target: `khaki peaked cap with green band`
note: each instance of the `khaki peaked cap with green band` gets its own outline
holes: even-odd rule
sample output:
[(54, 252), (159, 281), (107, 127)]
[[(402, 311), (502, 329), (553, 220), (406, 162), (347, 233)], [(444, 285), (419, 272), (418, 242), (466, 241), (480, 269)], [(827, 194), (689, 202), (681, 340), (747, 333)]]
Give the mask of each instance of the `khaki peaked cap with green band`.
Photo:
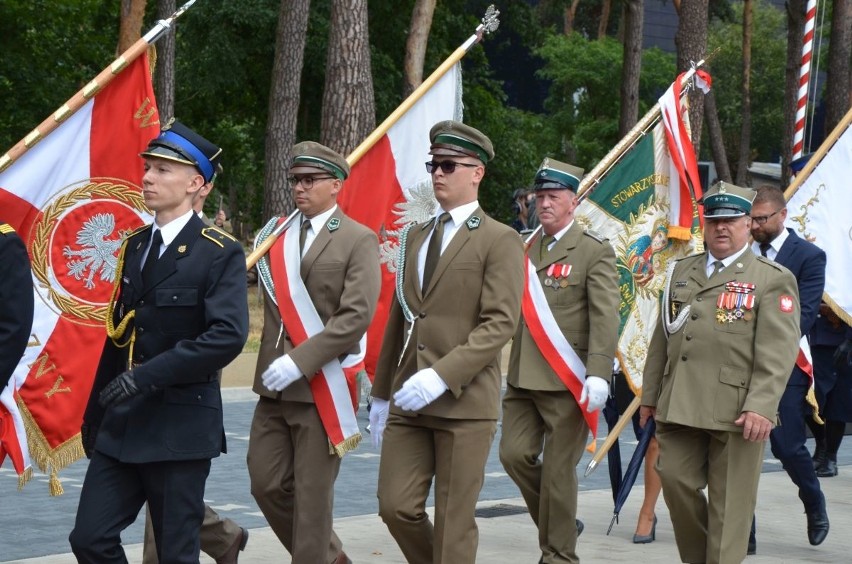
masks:
[(705, 194), (702, 201), (704, 206), (703, 213), (704, 218), (732, 218), (750, 215), (753, 201), (756, 196), (756, 191), (725, 182), (718, 182), (709, 189)]
[(545, 158), (541, 164), (536, 174), (533, 187), (534, 191), (567, 189), (576, 193), (584, 173), (584, 169), (549, 158)]
[(194, 166), (202, 175), (206, 182), (211, 182), (222, 169), (220, 161), (222, 149), (176, 120), (170, 122), (162, 127), (159, 136), (151, 140), (146, 150), (140, 153), (141, 157), (160, 158)]
[(486, 163), (494, 158), (494, 151), (492, 143), (488, 137), (480, 131), (472, 127), (457, 121), (447, 120), (435, 124), (430, 131), (430, 154), (443, 156), (472, 157)]
[(326, 172), (341, 180), (345, 180), (350, 175), (350, 166), (343, 156), (329, 148), (316, 142), (310, 141), (304, 141), (293, 146), (292, 151), (292, 157), (291, 170), (300, 167), (307, 167), (321, 170)]

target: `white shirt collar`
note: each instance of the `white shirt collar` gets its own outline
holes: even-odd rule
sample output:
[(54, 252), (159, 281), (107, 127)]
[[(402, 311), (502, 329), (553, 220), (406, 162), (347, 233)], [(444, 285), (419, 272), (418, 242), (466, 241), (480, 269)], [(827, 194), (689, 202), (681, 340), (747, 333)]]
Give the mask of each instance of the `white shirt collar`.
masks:
[[(770, 248), (767, 252), (767, 258), (774, 260), (786, 240), (789, 236), (789, 233), (785, 227), (778, 236), (770, 242)], [(753, 241), (752, 246), (752, 250), (756, 255), (760, 255), (760, 245), (757, 241)]]
[(315, 234), (319, 233), (320, 229), (327, 223), (330, 218), (338, 208), (337, 203), (329, 209), (321, 213), (320, 213), (309, 219), (302, 215), (302, 221), (307, 220), (309, 221), (311, 226), (310, 228), (313, 232)]
[(163, 240), (163, 245), (168, 246), (177, 236), (180, 232), (187, 224), (191, 219), (195, 211), (191, 209), (184, 214), (162, 226), (158, 226), (155, 221), (153, 225), (153, 230), (160, 229)]
[[(448, 212), (451, 215), (452, 227), (456, 227), (462, 224), (479, 206), (478, 200), (474, 200), (473, 202), (461, 205)], [(446, 211), (439, 207), (435, 217)]]
[(554, 235), (554, 240), (548, 248), (549, 249), (558, 241), (562, 238), (573, 225), (575, 220), (573, 218), (570, 223)]
[(731, 255), (724, 259), (716, 259), (708, 250), (707, 254), (707, 258), (706, 267), (708, 271), (712, 271), (712, 267), (713, 263), (717, 260), (721, 260), (723, 264), (723, 268), (727, 268), (729, 266), (741, 256), (749, 247), (748, 243), (746, 243), (741, 250)]

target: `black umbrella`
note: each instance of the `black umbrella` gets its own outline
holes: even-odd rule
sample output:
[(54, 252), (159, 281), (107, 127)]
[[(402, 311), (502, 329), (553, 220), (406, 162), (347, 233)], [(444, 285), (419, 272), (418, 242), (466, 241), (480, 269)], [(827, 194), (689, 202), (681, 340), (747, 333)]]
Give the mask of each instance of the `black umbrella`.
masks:
[(614, 514), (607, 532), (609, 534), (614, 524), (618, 521), (618, 517), (621, 510), (638, 475), (639, 469), (642, 465), (650, 440), (654, 436), (656, 425), (653, 418), (649, 417), (641, 434), (638, 443), (625, 471), (622, 482), (617, 494), (614, 499)]
[[(620, 450), (617, 438), (607, 453), (608, 467), (613, 498), (614, 503), (622, 483), (622, 474)], [(619, 418), (619, 412), (614, 394), (610, 394), (603, 409), (603, 415), (606, 422), (609, 434), (611, 433)]]

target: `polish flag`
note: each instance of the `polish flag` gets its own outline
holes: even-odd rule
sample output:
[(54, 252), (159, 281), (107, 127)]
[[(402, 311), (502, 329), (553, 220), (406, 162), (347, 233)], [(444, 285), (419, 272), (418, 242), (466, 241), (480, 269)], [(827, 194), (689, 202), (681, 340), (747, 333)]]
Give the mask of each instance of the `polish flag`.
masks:
[(346, 214), (375, 231), (379, 237), (382, 268), (382, 287), (376, 313), (367, 333), (366, 370), (372, 382), (388, 315), (394, 296), (394, 289), (399, 235), (408, 223), (426, 221), (433, 216), (437, 208), (431, 184), (431, 175), (426, 172), (425, 162), (431, 159), (429, 152), (429, 132), (433, 125), (444, 120), (462, 121), (460, 64), (456, 64), (405, 113), (373, 147), (355, 164), (338, 198), (338, 203)]
[(10, 458), (25, 461), (27, 449), (40, 470), (51, 474), (51, 493), (62, 493), (55, 473), (83, 456), (79, 430), (105, 338), (104, 317), (117, 270), (117, 253), (123, 235), (152, 219), (141, 196), (142, 160), (138, 155), (159, 132), (159, 119), (151, 81), (147, 54), (136, 59), (91, 100), (0, 174), (0, 207), (4, 220), (10, 223), (25, 241), (31, 259), (35, 310), (33, 327), (29, 345), (8, 386), (17, 392), (16, 402), (2, 402), (15, 422), (15, 442), (8, 433), (3, 438), (3, 446), (16, 445), (21, 451)]

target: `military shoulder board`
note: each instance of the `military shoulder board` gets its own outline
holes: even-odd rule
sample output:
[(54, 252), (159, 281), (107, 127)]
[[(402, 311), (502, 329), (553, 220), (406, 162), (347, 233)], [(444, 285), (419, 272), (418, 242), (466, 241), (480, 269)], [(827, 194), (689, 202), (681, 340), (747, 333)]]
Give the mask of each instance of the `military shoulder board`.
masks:
[(602, 243), (608, 240), (608, 238), (604, 236), (593, 230), (586, 229), (584, 232), (585, 234), (600, 243)]
[(210, 240), (220, 246), (224, 248), (224, 241), (228, 239), (235, 242), (238, 241), (233, 236), (222, 230), (214, 226), (204, 228), (201, 232), (202, 236)]
[(7, 223), (0, 223), (0, 233), (4, 234), (4, 235), (12, 233), (16, 232), (15, 231), (13, 227)]

